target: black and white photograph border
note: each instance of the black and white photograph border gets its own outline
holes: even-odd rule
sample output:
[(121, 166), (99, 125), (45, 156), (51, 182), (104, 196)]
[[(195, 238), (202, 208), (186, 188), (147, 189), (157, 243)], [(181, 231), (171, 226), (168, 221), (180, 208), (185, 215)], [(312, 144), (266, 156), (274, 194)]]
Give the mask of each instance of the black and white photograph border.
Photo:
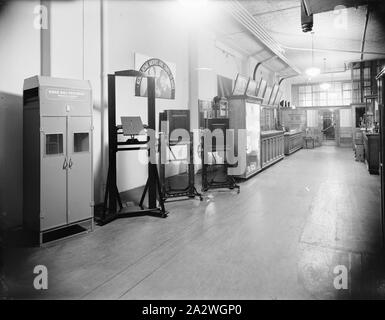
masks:
[(116, 300), (143, 301), (136, 314), (145, 317), (165, 316), (172, 318), (190, 315), (245, 317), (247, 300), (385, 300), (385, 207), (383, 166), (385, 142), (385, 2), (380, 0), (59, 0), (0, 0), (0, 300)]

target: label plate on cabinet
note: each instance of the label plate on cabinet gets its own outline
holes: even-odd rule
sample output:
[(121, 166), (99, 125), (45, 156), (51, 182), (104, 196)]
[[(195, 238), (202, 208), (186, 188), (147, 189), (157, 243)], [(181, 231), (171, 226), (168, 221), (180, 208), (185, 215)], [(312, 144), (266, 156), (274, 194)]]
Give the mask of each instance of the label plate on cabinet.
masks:
[(88, 98), (88, 91), (75, 89), (60, 88), (48, 87), (50, 88), (46, 88), (45, 92), (46, 94), (46, 98), (49, 100), (64, 100), (69, 101), (67, 100), (78, 101), (86, 101)]

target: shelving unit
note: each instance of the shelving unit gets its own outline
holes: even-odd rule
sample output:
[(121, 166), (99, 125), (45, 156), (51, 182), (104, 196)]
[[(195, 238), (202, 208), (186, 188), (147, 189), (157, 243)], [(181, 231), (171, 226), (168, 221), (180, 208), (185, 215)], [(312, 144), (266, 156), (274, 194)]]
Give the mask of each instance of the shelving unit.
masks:
[(301, 131), (296, 131), (292, 132), (286, 132), (284, 135), (284, 153), (285, 155), (289, 155), (303, 148), (303, 141), (304, 133)]

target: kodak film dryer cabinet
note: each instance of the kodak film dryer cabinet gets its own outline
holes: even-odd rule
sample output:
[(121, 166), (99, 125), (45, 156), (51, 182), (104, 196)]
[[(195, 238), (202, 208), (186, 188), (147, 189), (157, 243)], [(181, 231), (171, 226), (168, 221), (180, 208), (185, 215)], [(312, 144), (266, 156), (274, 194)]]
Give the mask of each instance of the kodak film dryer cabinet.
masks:
[(93, 228), (93, 182), (92, 159), (92, 106), (91, 89), (89, 81), (60, 79), (55, 78), (35, 76), (24, 81), (23, 102), (23, 217), (24, 229), (30, 231), (39, 236), (39, 243), (44, 242), (43, 236), (48, 232), (72, 225), (88, 222)]

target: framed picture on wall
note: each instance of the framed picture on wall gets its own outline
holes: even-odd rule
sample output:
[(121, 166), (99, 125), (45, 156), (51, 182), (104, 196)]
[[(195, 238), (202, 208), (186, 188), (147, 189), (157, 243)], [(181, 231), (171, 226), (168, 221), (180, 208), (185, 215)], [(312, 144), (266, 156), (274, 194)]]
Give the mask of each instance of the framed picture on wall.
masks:
[(265, 92), (266, 90), (267, 84), (266, 80), (261, 79), (257, 92), (257, 97), (261, 99), (265, 98), (264, 97)]
[(217, 95), (220, 97), (227, 97), (231, 96), (233, 88), (233, 79), (229, 78), (219, 75), (217, 75)]
[(246, 93), (246, 95), (251, 96), (256, 96), (257, 84), (258, 83), (254, 80), (250, 79), (248, 85)]
[(268, 105), (271, 95), (272, 91), (272, 87), (271, 86), (267, 86), (265, 92), (263, 99), (263, 105)]
[(246, 93), (249, 81), (249, 78), (246, 77), (239, 74), (238, 74), (236, 78), (233, 93), (233, 95), (245, 95)]
[(274, 84), (271, 95), (269, 100), (268, 105), (273, 105), (275, 101), (279, 88), (280, 87), (276, 84)]

